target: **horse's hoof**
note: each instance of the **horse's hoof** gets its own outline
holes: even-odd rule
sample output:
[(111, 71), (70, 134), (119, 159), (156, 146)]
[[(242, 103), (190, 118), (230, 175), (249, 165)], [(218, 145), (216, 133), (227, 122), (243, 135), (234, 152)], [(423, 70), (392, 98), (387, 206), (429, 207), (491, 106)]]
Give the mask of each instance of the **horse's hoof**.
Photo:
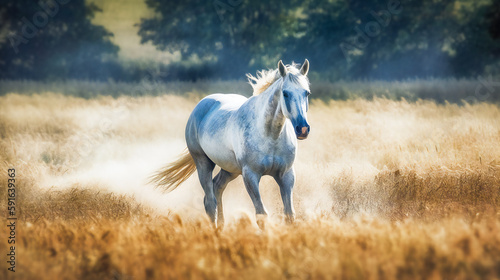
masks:
[(218, 221), (217, 224), (217, 229), (222, 230), (224, 227), (224, 221)]
[(256, 216), (256, 220), (257, 224), (261, 230), (263, 230), (265, 229), (265, 225), (267, 220), (267, 215), (263, 214), (257, 214)]
[(263, 220), (259, 220), (258, 219), (257, 224), (261, 230), (265, 230), (265, 221)]
[(293, 224), (295, 219), (294, 216), (286, 216), (285, 218), (285, 222), (289, 225)]

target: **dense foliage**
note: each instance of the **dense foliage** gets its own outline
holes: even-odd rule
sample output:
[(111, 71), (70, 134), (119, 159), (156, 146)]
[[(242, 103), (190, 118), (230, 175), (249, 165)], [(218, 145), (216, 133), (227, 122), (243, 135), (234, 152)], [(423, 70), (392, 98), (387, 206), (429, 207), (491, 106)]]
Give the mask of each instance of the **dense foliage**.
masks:
[[(178, 1), (144, 0), (153, 13), (136, 24), (143, 43), (150, 42), (160, 50), (181, 53), (181, 62), (159, 66), (161, 71), (170, 73), (156, 79), (185, 80), (242, 78), (244, 73), (275, 66), (278, 60), (302, 62), (305, 57), (311, 61), (312, 77), (333, 81), (341, 79), (381, 79), (386, 80), (435, 77), (474, 77), (500, 73), (500, 0), (424, 0), (420, 1), (400, 0), (339, 0), (299, 1), (295, 0), (277, 1), (222, 0), (208, 1), (194, 0)], [(99, 8), (94, 4), (81, 0), (43, 0), (39, 3), (31, 1), (0, 0), (0, 72), (1, 78), (56, 79), (91, 79), (140, 80), (149, 73), (137, 63), (125, 66), (116, 56), (119, 48), (110, 39), (113, 35), (105, 27), (93, 24), (92, 19)]]
[(161, 49), (173, 51), (180, 49), (185, 57), (196, 56), (225, 70), (221, 72), (226, 76), (231, 75), (236, 67), (249, 71), (263, 67), (273, 67), (278, 59), (302, 61), (305, 56), (312, 62), (313, 69), (329, 79), (354, 78), (397, 79), (412, 77), (453, 77), (475, 76), (498, 71), (500, 44), (498, 28), (500, 1), (437, 1), (433, 0), (413, 1), (378, 0), (356, 1), (298, 1), (292, 0), (275, 2), (261, 1), (206, 1), (192, 0), (174, 4), (158, 0), (147, 0), (147, 4), (156, 12), (156, 17), (142, 20), (140, 33), (144, 41), (151, 41)]
[(87, 3), (83, 0), (44, 0), (40, 1), (22, 0), (0, 0), (0, 16), (1, 20), (0, 35), (0, 77), (5, 78), (44, 79), (65, 78), (94, 79), (119, 75), (119, 66), (109, 60), (118, 53), (119, 48), (110, 41), (112, 34), (103, 27), (92, 24), (91, 19), (100, 9), (95, 5)]

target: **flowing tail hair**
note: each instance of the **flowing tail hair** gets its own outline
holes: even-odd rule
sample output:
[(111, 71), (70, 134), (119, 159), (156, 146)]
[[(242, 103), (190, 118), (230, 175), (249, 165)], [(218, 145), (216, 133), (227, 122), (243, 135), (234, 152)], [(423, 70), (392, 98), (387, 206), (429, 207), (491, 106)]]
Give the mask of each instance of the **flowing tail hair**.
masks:
[(150, 177), (150, 183), (154, 183), (158, 187), (163, 187), (166, 192), (174, 191), (178, 186), (182, 183), (188, 179), (196, 170), (196, 166), (194, 161), (187, 148), (180, 156), (177, 160), (169, 164), (163, 168), (159, 170)]

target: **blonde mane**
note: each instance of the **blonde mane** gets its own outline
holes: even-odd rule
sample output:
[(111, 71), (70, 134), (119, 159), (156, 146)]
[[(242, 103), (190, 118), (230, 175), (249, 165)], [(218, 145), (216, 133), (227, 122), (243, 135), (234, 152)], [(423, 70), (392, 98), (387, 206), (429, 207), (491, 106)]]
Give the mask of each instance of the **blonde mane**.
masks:
[[(252, 87), (254, 96), (258, 95), (262, 93), (278, 80), (282, 77), (277, 69), (272, 70), (271, 69), (258, 71), (256, 77), (250, 74), (246, 75), (249, 83)], [(300, 71), (297, 67), (297, 64), (293, 63), (290, 65), (286, 65), (287, 71), (288, 72), (285, 78), (287, 77), (293, 82), (301, 84), (304, 87), (308, 89), (309, 85), (308, 81), (300, 78)]]

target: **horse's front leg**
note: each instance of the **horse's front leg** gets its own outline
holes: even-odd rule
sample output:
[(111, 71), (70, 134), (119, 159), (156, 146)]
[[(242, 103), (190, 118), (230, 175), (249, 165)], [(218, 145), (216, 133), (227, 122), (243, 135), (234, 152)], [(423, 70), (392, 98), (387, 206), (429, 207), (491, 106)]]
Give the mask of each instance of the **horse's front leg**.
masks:
[(242, 174), (245, 186), (254, 205), (256, 212), (257, 223), (262, 230), (264, 227), (264, 222), (267, 216), (267, 212), (264, 206), (260, 195), (259, 188), (259, 183), (262, 175), (255, 172), (250, 168), (246, 167), (242, 169)]
[(284, 210), (285, 218), (287, 223), (293, 223), (294, 219), (293, 196), (293, 189), (295, 181), (295, 173), (293, 168), (291, 168), (284, 173), (274, 177), (279, 186), (282, 199), (284, 206)]

